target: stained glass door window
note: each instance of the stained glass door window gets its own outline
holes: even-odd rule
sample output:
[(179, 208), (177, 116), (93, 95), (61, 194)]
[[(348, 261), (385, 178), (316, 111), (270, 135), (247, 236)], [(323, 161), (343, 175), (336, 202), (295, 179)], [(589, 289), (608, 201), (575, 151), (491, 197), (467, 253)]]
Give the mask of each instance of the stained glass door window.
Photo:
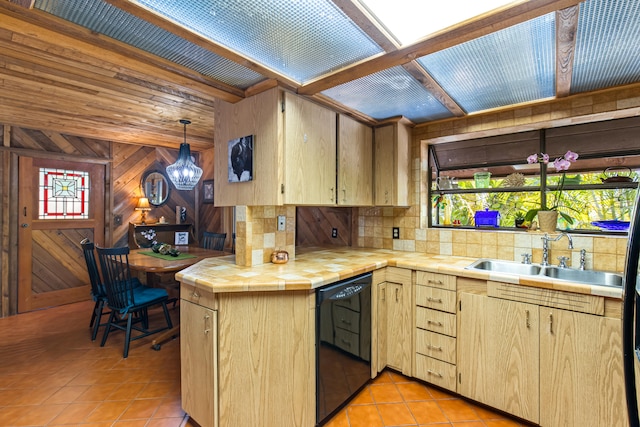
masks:
[(85, 171), (45, 168), (39, 168), (39, 219), (89, 219), (89, 173)]

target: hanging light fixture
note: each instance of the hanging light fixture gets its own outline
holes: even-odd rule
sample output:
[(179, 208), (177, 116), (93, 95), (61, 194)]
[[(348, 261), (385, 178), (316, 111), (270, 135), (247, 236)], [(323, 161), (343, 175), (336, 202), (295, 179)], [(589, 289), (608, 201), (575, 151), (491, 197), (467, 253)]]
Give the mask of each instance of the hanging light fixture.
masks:
[(186, 126), (192, 122), (188, 120), (183, 119), (179, 121), (184, 125), (184, 141), (180, 146), (179, 156), (176, 162), (166, 168), (169, 178), (178, 190), (192, 190), (198, 182), (203, 172), (193, 161), (190, 152), (190, 147), (186, 140)]

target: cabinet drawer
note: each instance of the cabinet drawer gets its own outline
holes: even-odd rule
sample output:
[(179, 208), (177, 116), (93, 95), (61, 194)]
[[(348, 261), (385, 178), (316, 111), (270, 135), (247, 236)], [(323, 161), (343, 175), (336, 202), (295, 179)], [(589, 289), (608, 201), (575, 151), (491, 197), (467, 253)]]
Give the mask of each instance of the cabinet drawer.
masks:
[(213, 309), (217, 309), (217, 302), (215, 296), (213, 292), (194, 287), (194, 286), (186, 284), (180, 284), (180, 298), (187, 301), (209, 308)]
[(456, 315), (439, 311), (421, 307), (416, 307), (416, 326), (419, 328), (424, 329), (454, 337), (456, 336)]
[(344, 307), (357, 312), (360, 312), (360, 294), (348, 298), (340, 299), (335, 301), (334, 305), (337, 306)]
[(416, 377), (451, 391), (456, 392), (456, 366), (436, 359), (425, 356), (421, 354), (416, 354)]
[(439, 334), (421, 329), (417, 328), (416, 331), (416, 352), (454, 365), (456, 362), (456, 338), (450, 336)]
[(456, 292), (452, 291), (439, 289), (425, 286), (416, 286), (416, 304), (422, 306), (438, 310), (446, 311), (452, 313), (456, 313)]
[(416, 284), (454, 291), (456, 290), (456, 276), (447, 275), (438, 273), (434, 273), (421, 271), (416, 271)]
[(360, 330), (360, 314), (346, 308), (335, 305), (333, 308), (333, 317), (334, 327), (344, 329), (357, 334)]

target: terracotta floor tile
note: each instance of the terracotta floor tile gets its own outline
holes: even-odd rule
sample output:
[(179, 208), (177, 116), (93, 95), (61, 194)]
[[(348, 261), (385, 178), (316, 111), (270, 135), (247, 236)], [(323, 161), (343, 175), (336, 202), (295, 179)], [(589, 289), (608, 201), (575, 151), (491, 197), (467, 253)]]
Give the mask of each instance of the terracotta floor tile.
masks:
[(23, 407), (22, 416), (20, 416), (10, 424), (14, 426), (37, 426), (46, 425), (61, 413), (67, 405), (65, 404), (54, 404), (52, 405), (38, 405)]
[(160, 398), (165, 397), (173, 393), (180, 393), (180, 386), (179, 382), (175, 381), (160, 381), (158, 382), (154, 382), (148, 383), (144, 389), (138, 394), (137, 398)]
[(124, 383), (116, 386), (116, 388), (109, 394), (105, 400), (122, 400), (135, 399), (148, 384), (149, 383)]
[(130, 404), (130, 401), (107, 401), (102, 403), (86, 418), (85, 422), (99, 422), (111, 420), (117, 420), (124, 412)]
[(78, 424), (85, 420), (91, 412), (92, 413), (100, 404), (100, 402), (82, 402), (80, 403), (74, 403), (70, 404), (55, 418), (51, 422), (52, 425), (65, 424)]
[(479, 416), (473, 409), (472, 405), (460, 399), (451, 399), (449, 400), (438, 400), (437, 403), (440, 407), (445, 415), (451, 422), (466, 421), (473, 421), (480, 420)]
[(132, 401), (131, 404), (120, 417), (120, 420), (130, 420), (146, 418), (147, 419), (151, 418), (158, 408), (162, 402), (162, 399), (156, 399), (140, 399)]
[(146, 425), (146, 427), (178, 427), (183, 425), (183, 418), (167, 418), (150, 420)]
[(373, 379), (372, 384), (392, 383), (393, 381), (390, 374), (391, 371), (386, 371), (381, 372), (377, 377)]
[(414, 401), (410, 402), (407, 402), (407, 406), (416, 420), (420, 425), (425, 424), (448, 423), (450, 419), (448, 419), (435, 401)]
[(369, 404), (375, 403), (374, 402), (374, 400), (370, 390), (370, 386), (367, 386), (362, 390), (351, 400), (350, 405)]
[(107, 399), (118, 386), (117, 384), (95, 384), (90, 386), (86, 391), (77, 397), (76, 402), (89, 401), (103, 401)]
[(118, 421), (113, 424), (114, 427), (144, 427), (148, 424), (148, 419), (140, 419), (136, 420), (132, 420)]
[(323, 426), (325, 427), (350, 427), (346, 409), (344, 409), (339, 412), (330, 420)]
[(69, 403), (74, 402), (77, 398), (88, 390), (89, 386), (66, 386), (59, 389), (44, 402), (49, 404), (56, 403)]
[(487, 427), (519, 427), (525, 425), (518, 422), (506, 419), (501, 419), (503, 420), (485, 420), (484, 422)]
[(409, 425), (416, 426), (416, 421), (406, 404), (407, 403), (391, 403), (389, 404), (378, 404), (378, 410), (385, 426), (407, 426)]
[(455, 398), (458, 397), (454, 394), (434, 387), (426, 386), (433, 399), (448, 399)]
[(405, 383), (397, 383), (396, 386), (401, 394), (405, 401), (429, 400), (433, 399), (427, 387), (422, 384), (415, 382), (409, 382)]
[(182, 418), (186, 415), (182, 409), (181, 399), (165, 398), (161, 402), (153, 416), (154, 419), (161, 418)]
[(457, 422), (451, 423), (453, 427), (485, 427), (485, 424), (481, 421), (464, 421), (462, 422)]
[(350, 427), (385, 427), (380, 416), (376, 405), (359, 405), (357, 406), (351, 406), (347, 408), (347, 414), (349, 419)]
[(386, 384), (377, 384), (371, 385), (370, 390), (373, 398), (376, 403), (390, 403), (401, 402), (403, 401), (402, 397), (395, 384), (391, 383)]

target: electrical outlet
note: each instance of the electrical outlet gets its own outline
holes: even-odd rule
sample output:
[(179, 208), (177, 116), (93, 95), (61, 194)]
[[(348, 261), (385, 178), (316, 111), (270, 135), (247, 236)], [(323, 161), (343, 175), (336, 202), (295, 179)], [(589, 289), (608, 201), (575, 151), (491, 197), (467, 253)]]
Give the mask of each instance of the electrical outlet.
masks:
[(338, 232), (337, 228), (332, 228), (332, 238), (337, 238), (338, 236)]
[(286, 217), (283, 215), (279, 215), (278, 218), (278, 226), (277, 224), (278, 231), (285, 231), (286, 229)]
[(393, 227), (392, 235), (393, 239), (399, 239), (400, 237), (399, 227)]

